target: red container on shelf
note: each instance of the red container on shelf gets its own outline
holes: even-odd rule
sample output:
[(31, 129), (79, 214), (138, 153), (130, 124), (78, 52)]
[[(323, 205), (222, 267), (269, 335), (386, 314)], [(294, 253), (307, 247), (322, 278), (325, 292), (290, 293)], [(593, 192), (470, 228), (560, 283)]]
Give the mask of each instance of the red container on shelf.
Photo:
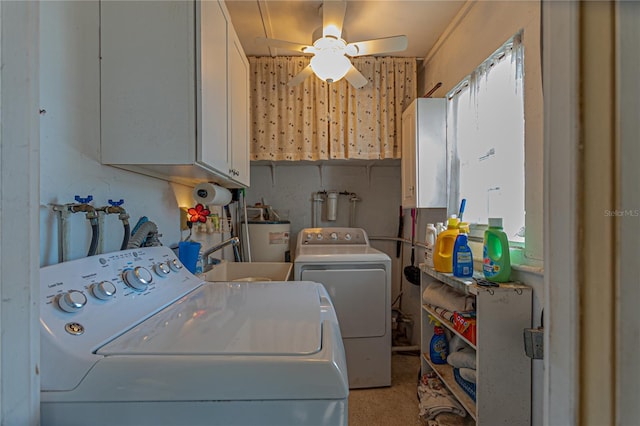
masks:
[(475, 345), (476, 343), (476, 322), (475, 311), (463, 312), (458, 312), (454, 312), (453, 325), (454, 329), (464, 337), (468, 340)]

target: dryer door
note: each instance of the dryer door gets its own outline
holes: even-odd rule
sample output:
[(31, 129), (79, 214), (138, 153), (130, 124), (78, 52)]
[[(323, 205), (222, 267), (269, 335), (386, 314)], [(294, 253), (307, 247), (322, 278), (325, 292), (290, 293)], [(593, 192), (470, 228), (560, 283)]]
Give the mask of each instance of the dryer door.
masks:
[(301, 280), (315, 281), (323, 284), (330, 296), (335, 309), (343, 338), (372, 337), (384, 336), (386, 329), (386, 313), (388, 309), (386, 274), (383, 269), (330, 269), (324, 270), (308, 269), (302, 271)]

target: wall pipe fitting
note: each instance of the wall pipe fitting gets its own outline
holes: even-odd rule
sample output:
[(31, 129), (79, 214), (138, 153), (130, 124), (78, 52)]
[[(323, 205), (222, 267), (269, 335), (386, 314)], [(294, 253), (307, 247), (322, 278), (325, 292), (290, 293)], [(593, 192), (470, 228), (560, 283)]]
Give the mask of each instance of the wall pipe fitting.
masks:
[(98, 215), (94, 207), (86, 203), (79, 204), (72, 204), (68, 206), (70, 212), (73, 213), (82, 212), (86, 213), (86, 219), (90, 222), (92, 230), (92, 236), (90, 245), (87, 256), (92, 256), (96, 254), (98, 243), (99, 236)]
[(353, 227), (355, 223), (355, 203), (361, 200), (356, 193), (347, 191), (327, 191), (323, 190), (312, 193), (312, 220), (311, 227), (316, 228), (318, 221), (317, 215), (319, 210), (318, 203), (327, 202), (327, 208), (326, 215), (328, 221), (335, 221), (337, 218), (337, 207), (338, 195), (344, 195), (349, 197), (350, 206), (349, 223), (349, 227)]
[(68, 218), (70, 213), (66, 205), (52, 205), (52, 210), (57, 213), (58, 231), (58, 262), (61, 263), (67, 260), (66, 256), (69, 251), (69, 239), (68, 235), (69, 231), (68, 224)]
[(314, 192), (312, 195), (312, 223), (310, 227), (315, 228), (317, 223), (318, 223), (317, 217), (318, 207), (318, 203), (320, 203), (324, 202), (323, 193), (326, 193), (323, 191), (321, 192)]
[(118, 219), (123, 223), (124, 232), (123, 239), (121, 245), (120, 250), (124, 250), (127, 248), (129, 240), (130, 232), (129, 216), (126, 211), (121, 205), (124, 201), (122, 200), (115, 202), (110, 199), (108, 201), (110, 205), (97, 208), (96, 209), (97, 212), (102, 212), (106, 214), (118, 214)]
[(327, 221), (336, 221), (337, 217), (337, 213), (338, 193), (337, 191), (329, 191), (326, 196), (327, 201), (326, 208), (326, 217)]
[(356, 202), (361, 201), (359, 197), (354, 193), (349, 193), (350, 199), (349, 197), (350, 206), (349, 227), (354, 227), (355, 225)]
[(59, 262), (63, 262), (67, 260), (66, 256), (69, 251), (68, 225), (67, 220), (70, 213), (84, 212), (86, 219), (90, 222), (92, 230), (92, 236), (90, 245), (87, 256), (91, 256), (96, 254), (100, 231), (99, 233), (98, 215), (95, 208), (88, 203), (94, 199), (90, 194), (87, 198), (82, 198), (76, 195), (75, 199), (77, 203), (66, 204), (62, 205), (54, 204), (52, 208), (54, 212), (58, 213), (58, 223), (59, 227), (58, 242), (58, 256)]

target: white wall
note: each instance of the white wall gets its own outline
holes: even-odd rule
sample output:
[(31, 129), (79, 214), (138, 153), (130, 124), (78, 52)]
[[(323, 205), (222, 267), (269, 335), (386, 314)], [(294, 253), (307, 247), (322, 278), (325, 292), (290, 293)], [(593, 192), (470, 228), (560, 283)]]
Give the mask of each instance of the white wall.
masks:
[(0, 425), (39, 425), (40, 379), (38, 372), (40, 352), (38, 247), (39, 243), (37, 216), (39, 174), (38, 91), (38, 42), (39, 2), (0, 2), (0, 59), (2, 64), (0, 75), (0, 226)]
[(640, 162), (640, 146), (637, 141), (637, 136), (640, 132), (640, 124), (637, 119), (637, 112), (640, 108), (640, 86), (636, 77), (640, 74), (640, 53), (637, 47), (640, 42), (640, 29), (637, 24), (640, 19), (640, 4), (633, 2), (622, 2), (618, 4), (617, 29), (618, 43), (616, 49), (618, 73), (618, 81), (617, 86), (620, 118), (619, 123), (619, 143), (620, 187), (619, 210), (626, 211), (624, 218), (619, 218), (617, 234), (620, 254), (618, 282), (620, 294), (625, 296), (618, 298), (616, 308), (619, 313), (616, 340), (618, 358), (616, 362), (618, 386), (616, 393), (618, 397), (617, 417), (619, 425), (631, 424), (640, 418), (640, 406), (634, 396), (640, 394), (640, 367), (637, 361), (637, 355), (640, 351), (640, 319), (637, 314), (637, 302), (640, 298), (640, 286), (638, 286), (637, 261), (640, 250), (640, 243), (637, 237), (640, 233), (640, 221), (637, 216), (640, 209), (640, 194), (637, 190), (637, 185), (640, 180), (640, 170), (637, 166)]
[[(74, 195), (94, 195), (94, 206), (104, 205), (108, 199), (125, 199), (124, 206), (130, 214), (132, 225), (143, 215), (158, 224), (164, 245), (174, 245), (180, 240), (178, 204), (183, 205), (190, 189), (100, 164), (99, 91), (99, 26), (98, 3), (94, 1), (72, 2), (51, 2), (41, 2), (40, 108), (46, 111), (41, 114), (40, 266), (57, 262), (57, 233), (55, 217), (51, 211), (49, 204), (73, 202)], [(400, 201), (400, 166), (371, 167), (368, 177), (366, 166), (326, 166), (322, 171), (322, 183), (318, 166), (277, 166), (273, 185), (270, 166), (251, 166), (252, 186), (247, 192), (247, 200), (251, 205), (262, 198), (277, 209), (289, 209), (293, 236), (302, 228), (311, 226), (311, 194), (316, 191), (333, 189), (357, 193), (362, 200), (357, 206), (356, 225), (365, 228), (370, 236), (396, 236)], [(409, 264), (409, 247), (405, 246), (403, 259), (395, 259), (395, 242), (372, 241), (375, 247), (388, 253), (393, 260), (393, 298), (403, 289), (402, 310), (415, 316), (414, 344), (418, 339), (420, 295), (417, 287), (401, 279), (403, 267)], [(70, 219), (72, 243), (70, 258), (85, 256), (89, 244), (90, 228), (82, 214), (77, 214)], [(114, 216), (106, 219), (106, 251), (118, 250), (122, 236), (122, 226)], [(444, 210), (421, 210), (416, 233), (418, 241), (424, 241), (425, 223), (444, 220)], [(340, 197), (340, 218), (334, 225), (347, 226), (348, 208), (345, 197)], [(410, 218), (405, 210), (405, 238), (410, 238)], [(518, 22), (518, 15), (507, 10), (503, 13)], [(495, 9), (506, 8), (509, 2), (496, 3)], [(423, 253), (419, 248), (416, 255), (417, 263), (422, 261)], [(480, 2), (485, 8), (494, 2)], [(527, 15), (527, 25), (531, 25), (531, 17)], [(462, 71), (461, 77), (474, 68)], [(495, 44), (495, 50), (506, 38)], [(534, 390), (538, 386), (534, 376)], [(476, 65), (482, 61), (469, 61)], [(331, 223), (321, 222), (322, 227)]]
[[(418, 93), (428, 93), (439, 81), (443, 85), (433, 93), (433, 97), (443, 97), (506, 41), (522, 29), (525, 55), (524, 97), (525, 101), (525, 143), (526, 173), (525, 182), (526, 228), (526, 246), (522, 260), (529, 267), (516, 269), (512, 275), (512, 279), (522, 281), (533, 288), (533, 325), (538, 327), (544, 305), (544, 282), (542, 274), (543, 242), (543, 146), (543, 120), (542, 71), (540, 57), (540, 42), (541, 22), (540, 1), (518, 1), (471, 1), (464, 6), (423, 62), (423, 66), (419, 71), (419, 84)], [(541, 425), (543, 420), (543, 363), (537, 360), (532, 362), (533, 371), (532, 384), (532, 425)]]
[(428, 55), (419, 71), (419, 82), (418, 93), (424, 93), (432, 89), (439, 81), (443, 84), (432, 96), (443, 97), (461, 81), (510, 38), (522, 29), (523, 37), (525, 73), (524, 81), (525, 117), (525, 159), (527, 166), (525, 179), (526, 231), (527, 244), (525, 250), (525, 258), (534, 264), (543, 259), (543, 170), (542, 166), (543, 154), (543, 116), (542, 77), (540, 57), (540, 1), (481, 1), (469, 2), (465, 5)]
[[(156, 223), (162, 236), (160, 240), (165, 245), (173, 245), (179, 241), (179, 211), (175, 195), (190, 189), (100, 164), (100, 124), (99, 117), (100, 97), (99, 74), (99, 5), (97, 1), (67, 2), (41, 2), (40, 69), (41, 109), (46, 111), (41, 113), (40, 262), (42, 266), (58, 262), (57, 240), (58, 236), (56, 219), (49, 205), (55, 203), (63, 204), (74, 202), (74, 195), (85, 197), (90, 193), (94, 198), (93, 205), (97, 207), (106, 205), (108, 199), (125, 199), (124, 207), (130, 215), (131, 228), (143, 216)], [(68, 258), (75, 259), (86, 255), (90, 239), (90, 225), (81, 212), (69, 218), (71, 247)], [(105, 219), (105, 252), (119, 250), (123, 235), (123, 227), (115, 214)]]
[[(291, 250), (293, 258), (295, 248), (295, 240), (299, 231), (312, 225), (312, 194), (317, 191), (332, 190), (356, 193), (361, 200), (356, 207), (356, 219), (353, 226), (364, 228), (369, 236), (386, 237), (396, 237), (398, 232), (401, 180), (400, 167), (399, 162), (370, 162), (374, 165), (368, 169), (366, 165), (298, 165), (294, 163), (275, 166), (273, 180), (271, 165), (251, 165), (251, 176), (252, 184), (246, 194), (248, 205), (263, 201), (276, 209), (288, 210), (291, 223)], [(400, 259), (396, 258), (396, 243), (392, 241), (372, 240), (372, 246), (387, 253), (392, 258), (392, 301), (396, 298), (402, 289), (403, 293), (401, 310), (406, 314), (410, 314), (414, 317), (413, 344), (419, 344), (419, 322), (420, 305), (419, 288), (403, 279), (403, 268), (410, 264), (410, 245), (404, 245)], [(416, 241), (424, 242), (426, 222), (444, 221), (445, 209), (421, 209), (416, 227)], [(347, 196), (339, 196), (337, 221), (333, 222), (323, 220), (324, 214), (318, 216), (319, 220), (315, 226), (349, 226), (349, 205)], [(411, 219), (409, 210), (404, 209), (404, 238), (411, 239)], [(424, 251), (420, 247), (416, 251), (416, 267), (424, 258)]]

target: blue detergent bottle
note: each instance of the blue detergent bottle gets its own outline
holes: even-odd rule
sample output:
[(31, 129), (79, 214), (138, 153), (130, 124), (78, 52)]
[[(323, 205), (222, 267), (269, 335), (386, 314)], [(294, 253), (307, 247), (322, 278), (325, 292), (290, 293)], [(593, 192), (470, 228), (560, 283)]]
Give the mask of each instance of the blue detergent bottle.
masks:
[(468, 223), (460, 223), (459, 228), (459, 233), (455, 241), (453, 255), (453, 275), (457, 277), (468, 278), (473, 276), (473, 257), (472, 252), (468, 244)]
[(448, 355), (448, 344), (444, 329), (441, 324), (437, 319), (430, 315), (430, 322), (434, 322), (434, 334), (431, 339), (429, 349), (429, 354), (432, 364), (446, 364), (446, 359)]

